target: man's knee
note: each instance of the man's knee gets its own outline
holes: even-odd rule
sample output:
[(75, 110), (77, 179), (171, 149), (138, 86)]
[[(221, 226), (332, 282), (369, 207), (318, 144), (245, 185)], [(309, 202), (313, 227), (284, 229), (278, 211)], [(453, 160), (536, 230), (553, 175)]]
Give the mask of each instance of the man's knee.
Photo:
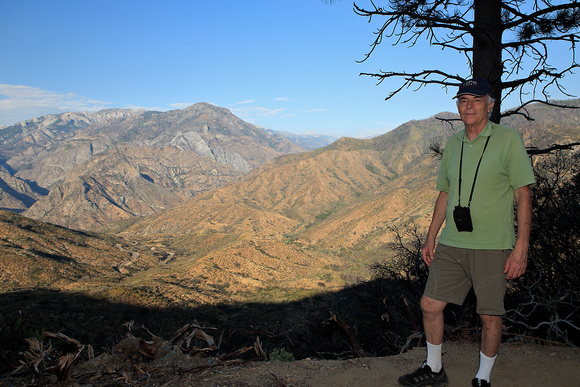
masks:
[(425, 314), (431, 314), (442, 313), (447, 304), (447, 303), (442, 301), (436, 300), (426, 296), (422, 296), (420, 303), (422, 311)]
[(493, 327), (502, 326), (503, 322), (502, 316), (494, 315), (487, 315), (481, 314), (480, 317), (483, 325), (487, 327)]

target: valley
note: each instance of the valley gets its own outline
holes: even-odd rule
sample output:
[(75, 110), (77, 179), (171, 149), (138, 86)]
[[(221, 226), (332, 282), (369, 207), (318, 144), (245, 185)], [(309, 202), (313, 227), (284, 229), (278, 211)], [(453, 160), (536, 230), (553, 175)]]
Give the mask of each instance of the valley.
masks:
[[(200, 104), (177, 112), (102, 112), (96, 117), (76, 115), (38, 119), (0, 131), (0, 157), (3, 168), (0, 222), (1, 292), (4, 319), (22, 312), (28, 324), (48, 330), (62, 331), (104, 350), (110, 337), (121, 334), (123, 325), (129, 320), (166, 335), (192, 320), (230, 332), (245, 326), (276, 333), (291, 330), (303, 338), (298, 343), (285, 336), (268, 344), (291, 347), (296, 356), (306, 356), (313, 351), (332, 352), (335, 345), (346, 347), (343, 339), (328, 330), (327, 322), (331, 313), (346, 317), (359, 328), (360, 340), (371, 340), (364, 331), (364, 324), (381, 323), (379, 317), (361, 307), (359, 282), (369, 279), (369, 264), (391, 259), (394, 228), (413, 223), (421, 231), (428, 225), (436, 193), (434, 189), (439, 162), (430, 149), (456, 130), (436, 117), (452, 119), (451, 113), (409, 122), (381, 136), (370, 139), (342, 138), (324, 147), (308, 151), (242, 121), (221, 108)], [(536, 122), (505, 121), (521, 131), (527, 143), (540, 147), (575, 141), (580, 137), (580, 115), (576, 109), (563, 114), (537, 105)]]

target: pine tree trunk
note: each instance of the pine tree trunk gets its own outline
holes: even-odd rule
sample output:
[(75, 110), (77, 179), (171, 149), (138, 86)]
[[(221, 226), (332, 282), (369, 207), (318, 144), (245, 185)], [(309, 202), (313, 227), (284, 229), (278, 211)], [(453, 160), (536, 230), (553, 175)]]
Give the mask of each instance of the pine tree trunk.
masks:
[(501, 0), (474, 0), (474, 25), (475, 29), (473, 35), (474, 39), (473, 50), (473, 76), (483, 78), (487, 80), (492, 90), (492, 96), (496, 101), (490, 120), (499, 124), (501, 107), (501, 79), (503, 71), (502, 60), (502, 34), (503, 30), (501, 20)]

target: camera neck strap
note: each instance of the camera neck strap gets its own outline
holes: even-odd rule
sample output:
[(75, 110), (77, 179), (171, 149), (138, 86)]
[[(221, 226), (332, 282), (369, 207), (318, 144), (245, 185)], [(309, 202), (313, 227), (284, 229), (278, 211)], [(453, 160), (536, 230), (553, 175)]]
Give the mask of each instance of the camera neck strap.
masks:
[[(467, 207), (470, 207), (470, 205), (472, 198), (475, 185), (478, 172), (483, 156), (491, 136), (488, 136), (483, 149), (481, 156), (477, 165), (475, 173)], [(459, 184), (458, 191), (459, 189), (458, 201), (458, 205), (461, 206), (461, 197), (462, 175), (462, 169), (463, 151), (465, 139), (465, 133), (462, 141), (459, 170)]]

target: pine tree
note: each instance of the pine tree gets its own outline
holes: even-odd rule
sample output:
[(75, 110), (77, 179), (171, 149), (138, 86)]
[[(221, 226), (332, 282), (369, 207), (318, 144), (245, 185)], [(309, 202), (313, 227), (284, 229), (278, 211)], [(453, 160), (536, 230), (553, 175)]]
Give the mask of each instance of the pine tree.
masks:
[[(498, 123), (503, 116), (519, 114), (533, 120), (525, 108), (529, 103), (538, 102), (568, 108), (573, 108), (565, 104), (558, 104), (550, 101), (549, 89), (555, 87), (565, 95), (570, 96), (563, 85), (563, 77), (580, 67), (575, 58), (575, 47), (580, 38), (580, 4), (576, 0), (555, 2), (550, 0), (532, 1), (466, 0), (413, 0), (409, 1), (387, 0), (384, 7), (371, 2), (371, 8), (363, 8), (355, 4), (354, 9), (357, 14), (371, 19), (382, 18), (386, 20), (376, 32), (376, 37), (364, 60), (368, 59), (381, 43), (388, 39), (394, 44), (409, 44), (413, 47), (420, 38), (426, 38), (431, 45), (459, 52), (465, 55), (468, 65), (466, 76), (448, 73), (443, 69), (426, 69), (417, 72), (393, 71), (360, 74), (377, 78), (379, 83), (388, 78), (400, 78), (403, 84), (388, 95), (387, 100), (407, 88), (437, 84), (447, 87), (458, 86), (465, 78), (478, 77), (486, 79), (491, 87), (493, 96), (496, 101), (491, 120)], [(570, 61), (568, 67), (556, 69), (549, 62), (549, 52), (556, 42), (564, 42), (570, 47)], [(501, 99), (513, 93), (519, 93), (520, 107), (501, 113)]]

